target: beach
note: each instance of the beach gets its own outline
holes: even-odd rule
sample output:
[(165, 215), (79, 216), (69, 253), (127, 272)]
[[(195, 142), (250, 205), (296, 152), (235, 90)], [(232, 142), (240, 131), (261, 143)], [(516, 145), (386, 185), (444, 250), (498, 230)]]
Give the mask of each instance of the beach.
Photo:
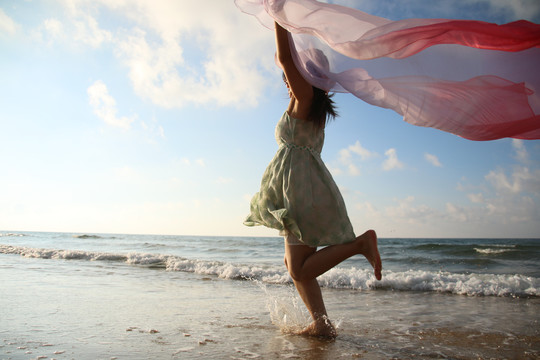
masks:
[[(334, 341), (297, 336), (293, 333), (309, 323), (309, 317), (290, 282), (280, 270), (279, 244), (267, 245), (277, 254), (258, 257), (251, 253), (261, 249), (246, 247), (246, 243), (261, 241), (254, 238), (198, 238), (198, 245), (192, 240), (159, 237), (113, 236), (78, 237), (71, 234), (32, 233), (21, 236), (5, 236), (13, 233), (5, 232), (0, 246), (0, 349), (1, 359), (274, 359), (282, 358), (317, 359), (355, 358), (370, 359), (492, 359), (535, 359), (540, 357), (540, 298), (537, 294), (538, 277), (514, 273), (515, 281), (523, 282), (523, 289), (507, 295), (501, 290), (484, 288), (484, 295), (460, 294), (456, 291), (422, 290), (412, 272), (409, 280), (419, 290), (405, 289), (407, 271), (402, 271), (401, 284), (370, 287), (369, 271), (347, 264), (339, 271), (322, 279), (323, 292), (329, 315), (340, 335)], [(351, 270), (367, 280), (360, 286), (348, 286), (354, 278), (343, 276)], [(243, 245), (238, 253), (217, 245), (224, 241)], [(170, 250), (183, 241), (192, 247)], [(398, 271), (395, 267), (386, 274), (395, 278)], [(192, 265), (180, 267), (179, 259)], [(136, 249), (126, 254), (121, 247)], [(141, 252), (142, 243), (151, 252)], [(381, 238), (381, 249), (389, 249)], [(208, 244), (216, 244), (215, 252)], [(189, 254), (180, 259), (178, 253)], [(492, 280), (500, 278), (484, 274)], [(524, 262), (523, 269), (532, 268)], [(425, 282), (434, 281), (426, 276)]]

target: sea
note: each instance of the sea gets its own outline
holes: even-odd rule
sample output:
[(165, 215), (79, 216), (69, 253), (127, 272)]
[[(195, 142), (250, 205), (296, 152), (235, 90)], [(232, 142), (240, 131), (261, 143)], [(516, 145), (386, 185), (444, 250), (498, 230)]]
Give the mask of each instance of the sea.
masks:
[(0, 359), (210, 359), (285, 358), (320, 359), (353, 358), (380, 359), (437, 358), (454, 359), (540, 359), (540, 239), (472, 239), (380, 238), (378, 244), (383, 263), (383, 279), (377, 282), (369, 263), (361, 256), (353, 257), (318, 278), (330, 318), (339, 332), (335, 341), (294, 335), (311, 321), (283, 264), (283, 239), (277, 237), (190, 236), (0, 231)]

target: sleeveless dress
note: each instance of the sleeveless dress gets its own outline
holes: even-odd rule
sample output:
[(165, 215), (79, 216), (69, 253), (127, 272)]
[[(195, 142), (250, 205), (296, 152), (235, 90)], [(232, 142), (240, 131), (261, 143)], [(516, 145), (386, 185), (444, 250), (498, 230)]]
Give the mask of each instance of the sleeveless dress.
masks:
[(263, 174), (260, 191), (253, 196), (250, 206), (250, 213), (243, 223), (248, 226), (262, 225), (279, 230), (281, 235), (294, 234), (303, 244), (314, 247), (351, 242), (355, 239), (353, 228), (348, 217), (344, 201), (330, 173), (323, 162), (320, 155), (324, 141), (324, 130), (320, 130), (312, 122), (296, 119), (285, 112), (277, 124), (275, 134), (279, 149)]

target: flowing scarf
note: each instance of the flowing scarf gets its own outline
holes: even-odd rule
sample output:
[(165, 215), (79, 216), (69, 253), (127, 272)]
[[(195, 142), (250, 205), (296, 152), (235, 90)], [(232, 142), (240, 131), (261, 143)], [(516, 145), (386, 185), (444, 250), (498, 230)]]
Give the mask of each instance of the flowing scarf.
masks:
[(350, 93), (370, 104), (394, 110), (407, 122), (415, 125), (435, 128), (473, 140), (491, 140), (508, 137), (522, 139), (540, 139), (540, 25), (523, 20), (501, 25), (479, 21), (439, 19), (408, 19), (395, 21), (371, 15), (351, 8), (309, 0), (235, 0), (236, 5), (244, 12), (256, 16), (263, 26), (273, 29), (275, 20), (291, 33), (291, 49), (297, 68), (312, 85), (329, 91)]

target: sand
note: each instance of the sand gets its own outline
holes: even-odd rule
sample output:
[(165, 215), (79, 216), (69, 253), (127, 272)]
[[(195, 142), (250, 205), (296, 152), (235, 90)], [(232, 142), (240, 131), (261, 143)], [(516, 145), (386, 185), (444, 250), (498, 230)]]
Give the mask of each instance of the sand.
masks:
[(227, 280), (197, 274), (136, 267), (121, 263), (89, 262), (24, 258), (16, 255), (5, 255), (0, 264), (0, 359), (327, 359), (407, 359), (414, 358), (491, 359), (540, 359), (539, 299), (517, 299), (497, 297), (474, 297), (426, 292), (323, 290), (330, 316), (337, 326), (339, 335), (335, 341), (307, 338), (288, 333), (297, 327), (307, 324), (308, 318), (293, 289), (284, 285), (262, 285), (253, 281)]

